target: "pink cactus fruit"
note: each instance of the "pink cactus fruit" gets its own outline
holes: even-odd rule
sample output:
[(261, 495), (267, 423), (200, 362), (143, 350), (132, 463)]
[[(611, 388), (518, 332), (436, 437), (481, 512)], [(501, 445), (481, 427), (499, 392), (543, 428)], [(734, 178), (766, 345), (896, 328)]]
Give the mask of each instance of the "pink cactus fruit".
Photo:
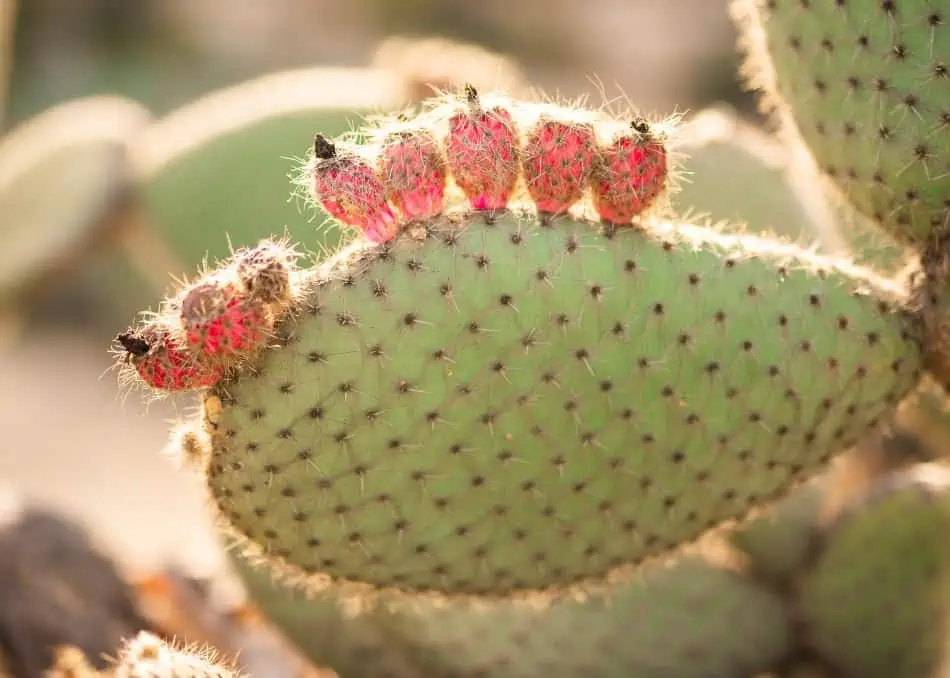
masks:
[(408, 222), (427, 220), (440, 214), (443, 207), (447, 172), (445, 159), (434, 136), (430, 131), (421, 128), (392, 132), (384, 139), (377, 166), (378, 173), (386, 189), (388, 199), (395, 206)]
[(562, 121), (543, 115), (529, 132), (523, 154), (522, 165), (528, 192), (541, 214), (560, 214), (565, 212), (582, 197), (589, 182), (596, 155), (596, 141), (593, 126), (586, 123)]
[(493, 210), (505, 208), (513, 192), (518, 179), (520, 154), (516, 127), (511, 113), (501, 106), (494, 106), (488, 109), (484, 108), (473, 85), (465, 85), (466, 100), (464, 106), (449, 118), (449, 132), (445, 140), (446, 159), (456, 182), (475, 210)]
[(258, 298), (248, 295), (238, 282), (213, 276), (198, 281), (183, 293), (180, 306), (180, 319), (187, 347), (194, 355), (204, 362), (226, 366), (233, 363), (235, 358), (251, 356), (266, 345), (273, 329), (273, 323), (266, 304)]
[(665, 189), (668, 173), (668, 161), (666, 145), (661, 137), (653, 132), (650, 125), (644, 119), (638, 119), (631, 123), (629, 132), (618, 136), (609, 146), (600, 149), (599, 161), (592, 175), (593, 200), (597, 212), (604, 221), (614, 224), (627, 224), (647, 210)]
[(314, 161), (312, 183), (312, 190), (315, 198), (330, 215), (347, 225), (357, 227), (373, 242), (382, 243), (394, 237), (398, 230), (397, 219), (387, 202), (386, 191), (371, 165), (355, 153), (343, 151), (321, 134), (317, 134), (314, 143)]
[(196, 360), (176, 338), (168, 328), (158, 324), (153, 323), (118, 335), (116, 340), (124, 352), (126, 361), (133, 367), (143, 382), (153, 389), (171, 392), (186, 391), (207, 388), (215, 384), (223, 374), (223, 368)]
[(276, 240), (265, 239), (253, 247), (239, 250), (233, 257), (233, 265), (237, 276), (247, 293), (249, 300), (259, 302), (270, 307), (277, 312), (286, 307), (294, 298), (293, 277), (299, 254), (294, 248)]

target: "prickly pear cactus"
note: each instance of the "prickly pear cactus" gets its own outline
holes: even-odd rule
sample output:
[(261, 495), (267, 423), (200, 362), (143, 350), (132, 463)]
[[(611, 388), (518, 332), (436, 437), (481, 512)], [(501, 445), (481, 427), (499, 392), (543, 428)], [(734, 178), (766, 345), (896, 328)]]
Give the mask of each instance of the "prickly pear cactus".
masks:
[(763, 515), (751, 521), (729, 534), (728, 538), (731, 545), (748, 560), (748, 571), (759, 580), (784, 588), (800, 570), (809, 558), (828, 479), (826, 473), (796, 490)]
[[(653, 231), (624, 230), (607, 237), (588, 222), (565, 220), (546, 227), (511, 214), (493, 224), (434, 222), (426, 240), (401, 239), (383, 250), (356, 249), (318, 269), (300, 315), (285, 325), (284, 348), (266, 351), (256, 370), (218, 384), (205, 403), (214, 449), (207, 482), (224, 516), (242, 533), (300, 571), (387, 587), (484, 594), (559, 587), (667, 552), (782, 492), (850, 444), (915, 383), (918, 363), (911, 325), (871, 296), (855, 295), (849, 272), (826, 262), (685, 227), (659, 226)], [(503, 534), (492, 526), (504, 518)]]
[(947, 233), (950, 189), (950, 144), (944, 131), (950, 123), (950, 90), (945, 86), (950, 73), (950, 35), (947, 6), (938, 0), (811, 0), (736, 0), (736, 9), (743, 25), (751, 83), (765, 91), (768, 106), (776, 110), (787, 131), (795, 131), (807, 144), (821, 168), (852, 204), (905, 242), (921, 244)]
[(771, 510), (731, 533), (728, 540), (746, 559), (746, 568), (757, 578), (786, 590), (812, 561), (820, 544), (822, 530), (846, 508), (884, 478), (928, 460), (929, 449), (916, 431), (906, 427), (908, 404), (914, 401), (911, 397), (903, 403), (894, 424), (884, 430), (878, 429), (864, 436), (856, 446), (836, 458), (835, 462), (827, 472), (797, 490)]
[[(519, 167), (523, 154), (514, 130), (534, 130), (552, 115), (576, 124), (584, 115), (467, 93), (461, 100), (446, 100), (418, 119), (442, 139), (450, 174), (465, 173), (463, 184), (446, 185), (467, 204), (425, 221), (413, 221), (386, 202), (388, 174), (373, 174), (372, 148), (336, 144), (319, 135), (308, 171), (316, 200), (367, 235), (327, 262), (291, 278), (282, 312), (264, 309), (273, 342), (236, 362), (221, 363), (182, 338), (181, 320), (168, 313), (123, 337), (140, 376), (156, 388), (202, 388), (215, 381), (205, 400), (203, 423), (210, 437), (206, 482), (222, 517), (261, 554), (314, 587), (336, 580), (360, 590), (435, 591), (451, 595), (508, 596), (602, 582), (676, 549), (776, 498), (823, 466), (895, 406), (920, 377), (916, 321), (904, 311), (901, 289), (846, 262), (816, 257), (795, 247), (652, 219), (648, 210), (664, 194), (665, 134), (641, 118), (627, 124), (595, 117), (588, 206), (601, 222), (576, 214), (550, 215), (498, 204), (519, 190), (495, 171), (491, 182), (473, 175), (487, 146)], [(541, 160), (549, 179), (566, 171), (554, 152)], [(570, 206), (574, 183), (560, 180), (561, 201)], [(155, 380), (155, 366), (191, 381)]]
[(823, 538), (824, 546), (816, 562), (804, 577), (798, 597), (799, 612), (808, 643), (845, 675), (895, 678), (944, 675), (937, 670), (945, 666), (948, 608), (950, 601), (950, 549), (947, 537), (950, 530), (950, 471), (939, 465), (922, 465), (880, 481), (839, 517)]

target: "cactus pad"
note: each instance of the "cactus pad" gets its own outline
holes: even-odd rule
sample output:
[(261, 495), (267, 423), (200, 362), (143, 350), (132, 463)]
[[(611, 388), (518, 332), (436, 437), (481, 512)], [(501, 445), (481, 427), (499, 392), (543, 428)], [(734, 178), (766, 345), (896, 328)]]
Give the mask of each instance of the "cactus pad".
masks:
[(0, 300), (3, 305), (21, 303), (21, 296), (76, 262), (115, 233), (121, 222), (113, 218), (132, 186), (132, 173), (127, 151), (128, 139), (149, 123), (149, 113), (138, 104), (120, 97), (102, 96), (77, 100), (52, 108), (7, 133), (0, 144), (0, 210), (5, 216), (0, 238)]
[(409, 657), (409, 649), (401, 639), (394, 636), (384, 625), (390, 615), (383, 609), (352, 615), (346, 614), (340, 601), (329, 592), (311, 595), (277, 581), (264, 569), (255, 567), (237, 553), (232, 552), (230, 560), (252, 599), (254, 605), (316, 665), (328, 667), (346, 678), (420, 678), (421, 673)]
[[(474, 605), (455, 603), (445, 607), (414, 603), (367, 610), (349, 619), (342, 614), (331, 596), (320, 594), (314, 599), (275, 583), (265, 572), (251, 568), (241, 558), (234, 561), (258, 605), (308, 651), (311, 660), (353, 677), (423, 675), (433, 678), (512, 678), (590, 676), (605, 678), (633, 675), (643, 678), (686, 678), (690, 676), (743, 678), (775, 666), (789, 649), (791, 628), (783, 601), (775, 594), (735, 572), (709, 564), (699, 557), (682, 558), (669, 568), (648, 572), (642, 580), (611, 587), (609, 601), (599, 596), (583, 601), (558, 601), (539, 610), (505, 601)], [(651, 623), (639, 623), (648, 614)]]
[(944, 466), (924, 465), (882, 480), (843, 514), (825, 537), (826, 544), (813, 569), (805, 576), (799, 602), (803, 623), (810, 644), (845, 675), (872, 678), (912, 678), (935, 675), (945, 653), (948, 609), (950, 554), (947, 537), (950, 525), (950, 473)]
[(950, 120), (950, 35), (948, 7), (939, 0), (812, 0), (739, 0), (737, 6), (745, 24), (753, 83), (762, 87), (786, 124), (793, 123), (822, 168), (854, 206), (906, 242), (922, 243), (936, 233), (948, 233), (948, 197), (950, 193), (950, 139), (946, 133)]
[(397, 616), (397, 634), (405, 639), (424, 675), (442, 678), (535, 678), (569, 678), (574, 676), (660, 678), (745, 678), (774, 667), (789, 652), (791, 625), (782, 598), (734, 572), (715, 567), (697, 558), (687, 558), (666, 569), (651, 572), (638, 582), (614, 587), (608, 600), (597, 597), (584, 601), (558, 601), (540, 611), (504, 601), (480, 609), (461, 604)]
[[(174, 252), (189, 268), (198, 264), (207, 256), (212, 259), (228, 256), (228, 242), (235, 247), (251, 245), (266, 235), (281, 236), (285, 231), (296, 240), (333, 249), (339, 241), (338, 229), (325, 230), (315, 242), (312, 233), (326, 218), (325, 212), (313, 217), (304, 214), (299, 201), (287, 200), (287, 176), (296, 164), (285, 150), (305, 147), (313, 137), (314, 126), (329, 134), (343, 134), (361, 123), (364, 115), (380, 110), (390, 111), (404, 104), (400, 81), (391, 73), (380, 69), (312, 68), (277, 73), (214, 92), (166, 116), (137, 141), (134, 150), (142, 182), (142, 198), (152, 224)], [(228, 241), (220, 236), (227, 231)]]
[(532, 216), (510, 213), (489, 224), (474, 216), (439, 219), (382, 247), (360, 241), (311, 273), (312, 288), (297, 314), (278, 327), (284, 345), (266, 350), (253, 369), (221, 381), (206, 397), (204, 415), (214, 447), (206, 481), (224, 519), (269, 557), (316, 587), (332, 579), (374, 588), (482, 595), (505, 595), (593, 583), (676, 548), (782, 494), (802, 477), (812, 475), (892, 408), (918, 380), (917, 325), (901, 310), (898, 288), (843, 262), (814, 257), (791, 246), (720, 235), (706, 229), (660, 223), (616, 230), (569, 217), (539, 222)]

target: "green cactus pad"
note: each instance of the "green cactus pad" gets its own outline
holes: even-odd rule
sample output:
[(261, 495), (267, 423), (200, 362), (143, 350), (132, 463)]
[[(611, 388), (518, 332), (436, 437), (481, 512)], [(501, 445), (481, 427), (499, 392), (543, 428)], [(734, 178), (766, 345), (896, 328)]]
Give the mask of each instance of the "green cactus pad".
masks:
[(608, 599), (598, 597), (584, 601), (560, 601), (539, 610), (504, 601), (482, 608), (461, 604), (396, 616), (396, 630), (413, 650), (410, 655), (423, 670), (423, 675), (442, 678), (516, 678), (589, 676), (599, 678), (747, 678), (776, 666), (790, 650), (791, 626), (784, 603), (779, 596), (736, 573), (715, 567), (697, 558), (687, 558), (666, 569), (652, 571), (635, 583), (616, 586)]
[(684, 558), (668, 569), (651, 571), (635, 583), (614, 586), (608, 599), (600, 597), (583, 601), (558, 601), (539, 610), (501, 601), (475, 607), (458, 603), (441, 608), (422, 603), (371, 609), (354, 616), (344, 616), (332, 596), (320, 593), (315, 599), (274, 582), (266, 572), (251, 567), (242, 559), (234, 560), (256, 604), (307, 652), (312, 662), (332, 668), (348, 678), (423, 675), (433, 678), (528, 678), (540, 675), (555, 678), (571, 676), (661, 678), (665, 677), (744, 678), (775, 666), (790, 646), (790, 623), (781, 598), (734, 572), (715, 567), (698, 558)]
[(313, 234), (328, 218), (321, 210), (315, 215), (304, 212), (302, 200), (287, 199), (287, 180), (298, 164), (279, 150), (309, 147), (315, 129), (331, 136), (348, 132), (362, 122), (365, 115), (391, 111), (403, 103), (402, 85), (393, 74), (383, 70), (318, 68), (274, 74), (213, 93), (158, 121), (136, 145), (135, 151), (143, 183), (143, 200), (152, 225), (184, 263), (193, 268), (208, 255), (212, 260), (229, 255), (228, 241), (220, 236), (226, 231), (234, 248), (253, 244), (263, 237), (287, 233), (295, 240), (334, 249), (340, 238), (339, 228), (325, 230), (316, 239)]
[(133, 101), (111, 96), (80, 99), (52, 108), (11, 131), (0, 145), (0, 209), (5, 223), (0, 230), (0, 304), (8, 304), (85, 254), (105, 239), (115, 222), (110, 219), (120, 200), (126, 197), (132, 184), (132, 171), (127, 152), (127, 140), (149, 122), (149, 113)]
[(809, 642), (845, 675), (869, 678), (914, 678), (934, 676), (945, 655), (950, 579), (950, 472), (943, 466), (923, 465), (881, 481), (843, 515), (826, 535), (823, 552), (804, 580), (799, 601), (801, 616)]
[(664, 555), (784, 493), (800, 479), (812, 475), (900, 401), (920, 377), (916, 324), (899, 306), (897, 287), (845, 263), (815, 257), (788, 245), (722, 235), (694, 226), (660, 224), (605, 232), (586, 220), (561, 219), (539, 224), (533, 217), (508, 214), (487, 226), (480, 216), (437, 220), (422, 239), (405, 235), (383, 249), (358, 243), (314, 272), (314, 285), (299, 316), (283, 324), (284, 346), (266, 351), (255, 370), (222, 382), (205, 400), (205, 416), (215, 446), (206, 481), (224, 519), (276, 562), (317, 586), (332, 579), (374, 588), (495, 596), (586, 586)]
[(384, 623), (387, 612), (381, 609), (354, 615), (345, 613), (341, 601), (328, 592), (311, 595), (275, 580), (271, 573), (265, 569), (254, 567), (244, 558), (237, 554), (232, 554), (231, 562), (243, 582), (253, 602), (280, 631), (316, 665), (330, 668), (344, 678), (418, 678), (423, 675), (410, 657), (403, 641), (395, 637)]
[(923, 243), (937, 233), (949, 232), (948, 203), (950, 196), (950, 138), (946, 133), (950, 120), (950, 36), (948, 7), (940, 0), (848, 0), (814, 0), (806, 3), (799, 0), (736, 0), (751, 58), (748, 65), (753, 83), (762, 87), (789, 129), (796, 128), (822, 168), (854, 206), (906, 242)]

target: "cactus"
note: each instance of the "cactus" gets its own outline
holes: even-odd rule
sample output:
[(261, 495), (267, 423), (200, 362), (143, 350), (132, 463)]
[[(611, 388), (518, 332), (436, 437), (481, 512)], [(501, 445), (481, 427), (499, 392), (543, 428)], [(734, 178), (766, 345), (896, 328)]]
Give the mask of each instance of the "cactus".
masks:
[(484, 609), (463, 604), (407, 613), (392, 620), (426, 676), (521, 678), (543, 675), (553, 678), (587, 675), (605, 678), (635, 675), (644, 678), (739, 678), (755, 675), (778, 664), (788, 652), (793, 638), (789, 615), (780, 597), (734, 572), (719, 568), (699, 558), (684, 558), (664, 569), (649, 572), (635, 583), (611, 588), (608, 599), (598, 597), (582, 601), (559, 601), (539, 610), (504, 601)]
[(135, 636), (124, 640), (118, 650), (118, 655), (107, 670), (97, 670), (91, 665), (89, 657), (80, 649), (74, 646), (63, 646), (58, 648), (53, 662), (44, 674), (45, 678), (240, 678), (242, 673), (226, 662), (220, 660), (212, 648), (204, 647), (182, 648), (166, 642), (153, 633), (142, 631)]
[(729, 542), (741, 555), (749, 572), (758, 579), (787, 591), (814, 559), (823, 528), (838, 517), (840, 513), (882, 479), (930, 459), (926, 443), (915, 430), (906, 427), (908, 399), (887, 432), (879, 430), (867, 435), (853, 448), (839, 457), (829, 471), (799, 489), (764, 515), (729, 534)]
[[(417, 114), (382, 119), (353, 134), (306, 120), (310, 151), (294, 179), (318, 214), (356, 230), (355, 238), (326, 260), (298, 269), (289, 241), (310, 246), (312, 229), (259, 211), (260, 187), (283, 176), (250, 152), (240, 163), (211, 144), (169, 145), (175, 117), (142, 145), (146, 202), (157, 223), (175, 223), (191, 265), (207, 250), (224, 258), (223, 232), (249, 223), (273, 236), (254, 248), (258, 233), (236, 239), (237, 252), (203, 271), (117, 339), (125, 376), (156, 391), (197, 391), (201, 412), (177, 432), (177, 443), (200, 472), (222, 528), (241, 542), (261, 578), (275, 573), (315, 597), (281, 602), (275, 588), (245, 573), (257, 596), (318, 658), (351, 676), (707, 675), (935, 675), (946, 660), (934, 640), (944, 629), (944, 469), (868, 465), (858, 452), (895, 421), (907, 421), (908, 399), (925, 379), (950, 384), (945, 216), (947, 196), (940, 88), (921, 89), (921, 77), (945, 77), (943, 19), (933, 3), (812, 0), (808, 2), (736, 0), (747, 46), (755, 52), (755, 76), (783, 124), (783, 170), (738, 142), (732, 146), (755, 165), (749, 177), (779, 186), (757, 228), (797, 233), (818, 226), (872, 223), (901, 248), (857, 254), (888, 269), (886, 277), (842, 257), (843, 244), (863, 248), (864, 231), (824, 239), (825, 252), (696, 223), (675, 210), (707, 210), (704, 201), (679, 192), (685, 152), (676, 123), (514, 100), (470, 86), (435, 98)], [(276, 125), (296, 138), (282, 153), (304, 152), (304, 132), (270, 101), (267, 114), (236, 126), (267, 138), (272, 160)], [(725, 534), (742, 563), (727, 570), (686, 553)], [(225, 209), (206, 216), (200, 194), (210, 168), (226, 167)], [(698, 185), (711, 178), (746, 185), (741, 168), (722, 158), (693, 165)], [(837, 187), (830, 197), (805, 191), (812, 159)], [(389, 604), (344, 618), (335, 603), (383, 599)], [(744, 220), (750, 199), (724, 204), (726, 220)], [(881, 136), (880, 143), (862, 144), (859, 123)], [(779, 518), (749, 523), (777, 506)]]
[(459, 102), (449, 114), (448, 133), (443, 141), (448, 166), (457, 184), (474, 210), (491, 210), (504, 209), (511, 197), (519, 176), (520, 152), (518, 139), (519, 131), (510, 111), (502, 104), (484, 105), (475, 88), (470, 85), (465, 88), (464, 101)]
[(817, 242), (822, 253), (833, 255), (842, 249), (834, 233), (827, 233), (810, 212), (805, 195), (800, 195), (791, 181), (792, 162), (785, 148), (756, 127), (740, 119), (735, 111), (727, 109), (708, 109), (700, 112), (686, 123), (675, 139), (677, 149), (682, 158), (679, 170), (680, 178), (676, 192), (671, 197), (671, 206), (680, 214), (698, 214), (716, 223), (743, 226), (748, 232), (769, 233), (794, 241)]
[(419, 678), (424, 675), (409, 655), (409, 649), (386, 624), (391, 613), (381, 609), (354, 614), (347, 610), (343, 602), (330, 591), (312, 595), (277, 582), (266, 569), (257, 567), (236, 552), (232, 552), (231, 563), (243, 582), (253, 603), (315, 664), (334, 670), (343, 678)]
[(943, 675), (937, 672), (946, 660), (947, 587), (950, 564), (947, 536), (950, 525), (950, 471), (938, 465), (923, 465), (882, 480), (845, 511), (823, 536), (823, 547), (813, 567), (804, 576), (798, 596), (798, 606), (807, 641), (845, 675), (895, 678)]
[[(598, 162), (589, 176), (592, 203), (603, 225), (576, 216), (540, 219), (516, 207), (488, 221), (453, 210), (380, 246), (361, 240), (304, 276), (306, 290), (277, 329), (275, 341), (249, 369), (227, 372), (205, 399), (204, 423), (212, 436), (206, 483), (224, 520), (282, 569), (316, 586), (338, 580), (363, 590), (435, 591), (451, 595), (508, 596), (589, 586), (666, 555), (785, 493), (802, 478), (814, 475), (895, 406), (920, 378), (917, 327), (899, 287), (843, 261), (817, 257), (790, 246), (639, 216), (635, 229), (610, 223), (641, 210), (656, 190), (631, 185), (656, 171), (651, 148), (662, 151), (665, 135), (638, 119), (626, 133), (616, 121), (598, 120)], [(318, 135), (314, 158), (306, 167), (317, 200), (327, 200), (327, 176), (353, 194), (340, 201), (370, 234), (386, 194), (380, 179), (353, 169), (373, 164), (360, 148), (338, 155), (333, 143)], [(504, 110), (504, 130), (531, 128), (518, 122), (558, 108), (494, 102), (485, 106), (470, 87), (465, 103), (447, 99), (418, 120), (448, 120), (444, 145), (452, 146), (459, 114), (474, 122)], [(499, 211), (506, 190), (479, 188), (459, 187), (469, 205)], [(612, 203), (605, 212), (603, 176), (612, 176)], [(631, 174), (608, 172), (619, 163), (643, 163)], [(501, 517), (507, 526), (501, 535), (491, 525)]]
[[(509, 215), (490, 227), (435, 222), (425, 243), (406, 238), (375, 252), (357, 248), (314, 272), (317, 282), (300, 316), (288, 325), (283, 349), (267, 351), (254, 371), (224, 382), (205, 401), (215, 447), (207, 481), (223, 513), (239, 530), (300, 570), (385, 586), (490, 593), (563, 586), (675, 548), (720, 522), (737, 517), (823, 466), (834, 452), (849, 445), (916, 382), (917, 359), (911, 326), (872, 297), (853, 295), (849, 271), (826, 261), (682, 226), (602, 235), (584, 221), (559, 221), (551, 228)], [(488, 539), (492, 515), (504, 517), (508, 533)], [(589, 526), (563, 531), (565, 519), (589, 515)]]
[(783, 589), (792, 581), (811, 556), (813, 541), (828, 483), (827, 473), (793, 492), (770, 510), (731, 533), (728, 538), (729, 542), (748, 563), (749, 572), (757, 579)]
[(800, 2), (796, 0), (737, 0), (736, 7), (745, 29), (744, 40), (749, 56), (747, 68), (750, 81), (766, 93), (766, 104), (791, 136), (801, 138), (844, 198), (902, 241), (921, 245), (947, 233), (947, 200), (950, 193), (950, 146), (941, 131), (949, 124), (950, 99), (944, 86), (950, 61), (950, 35), (944, 26), (948, 18), (938, 2), (931, 0), (884, 1), (874, 0)]
[(143, 631), (134, 637), (125, 641), (119, 651), (117, 660), (110, 673), (113, 678), (235, 678), (242, 675), (227, 662), (219, 660), (211, 648), (180, 648), (165, 642), (154, 634)]
[(3, 257), (0, 269), (0, 307), (14, 304), (69, 266), (73, 265), (115, 235), (121, 224), (115, 217), (131, 189), (133, 177), (126, 151), (127, 140), (147, 123), (149, 113), (136, 103), (116, 97), (92, 97), (66, 103), (46, 111), (7, 134), (0, 145), (0, 212), (9, 216), (0, 232), (0, 251)]
[[(422, 675), (434, 678), (482, 676), (486, 678), (516, 678), (543, 675), (553, 678), (584, 675), (602, 677), (635, 675), (644, 678), (704, 676), (711, 678), (744, 678), (776, 665), (789, 650), (792, 640), (791, 623), (781, 597), (735, 572), (715, 565), (698, 556), (680, 559), (669, 568), (650, 572), (640, 581), (611, 588), (609, 599), (598, 597), (583, 601), (560, 601), (536, 610), (505, 601), (474, 607), (461, 602), (444, 607), (425, 604), (368, 610), (347, 619), (325, 595), (313, 601), (278, 586), (263, 573), (238, 563), (256, 601), (270, 616), (301, 637), (314, 662), (328, 664), (345, 677), (378, 675), (367, 661), (352, 655), (354, 645), (364, 647), (365, 657), (384, 658), (390, 675)], [(411, 670), (396, 670), (408, 664)]]

